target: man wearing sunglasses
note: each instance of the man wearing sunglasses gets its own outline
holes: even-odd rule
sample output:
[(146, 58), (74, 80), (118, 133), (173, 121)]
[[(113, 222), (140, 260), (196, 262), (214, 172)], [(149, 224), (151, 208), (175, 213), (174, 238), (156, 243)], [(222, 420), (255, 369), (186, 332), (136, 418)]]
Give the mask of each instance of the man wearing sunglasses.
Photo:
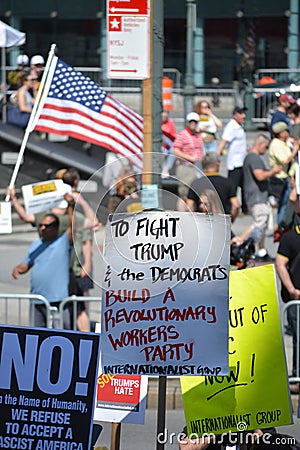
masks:
[[(73, 242), (72, 229), (74, 209), (74, 200), (73, 196), (69, 194), (65, 194), (65, 199), (68, 204), (67, 212), (69, 219), (69, 227), (63, 234), (59, 235), (59, 220), (58, 216), (52, 213), (45, 214), (39, 224), (39, 230), (40, 238), (33, 242), (30, 246), (26, 256), (21, 263), (14, 268), (12, 274), (13, 278), (17, 279), (19, 275), (25, 274), (31, 269), (31, 293), (42, 295), (50, 302), (51, 306), (58, 307), (60, 302), (68, 296), (69, 272), (69, 260)], [(38, 327), (46, 327), (46, 307), (41, 303), (34, 302), (30, 306), (30, 311), (31, 325)], [(64, 310), (64, 328), (70, 329), (70, 318), (69, 309)]]

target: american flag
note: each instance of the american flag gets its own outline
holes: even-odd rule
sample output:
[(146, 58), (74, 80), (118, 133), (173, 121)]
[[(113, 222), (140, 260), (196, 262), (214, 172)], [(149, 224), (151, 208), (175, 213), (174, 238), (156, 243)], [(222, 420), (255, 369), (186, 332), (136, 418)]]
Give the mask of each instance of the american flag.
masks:
[(112, 97), (93, 81), (65, 63), (55, 56), (51, 63), (36, 114), (32, 122), (31, 130), (35, 130), (62, 135), (66, 135), (104, 147), (127, 158), (131, 163), (141, 170), (143, 166), (142, 158), (143, 140), (143, 118), (116, 99)]

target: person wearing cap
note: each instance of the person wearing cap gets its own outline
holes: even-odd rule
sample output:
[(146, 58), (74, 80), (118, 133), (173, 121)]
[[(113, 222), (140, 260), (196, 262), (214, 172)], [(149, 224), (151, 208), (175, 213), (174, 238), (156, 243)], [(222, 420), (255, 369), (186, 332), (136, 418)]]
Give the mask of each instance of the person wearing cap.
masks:
[(177, 209), (182, 211), (186, 211), (186, 201), (190, 183), (196, 178), (197, 170), (197, 164), (199, 164), (205, 154), (202, 136), (197, 130), (199, 121), (199, 115), (194, 112), (190, 112), (186, 118), (186, 128), (177, 134), (174, 143), (174, 155), (178, 158), (176, 162), (176, 176), (178, 180), (178, 194), (180, 198), (184, 203), (181, 201), (178, 202)]
[(274, 136), (269, 147), (269, 162), (271, 169), (281, 164), (282, 169), (279, 173), (275, 175), (278, 179), (285, 181), (285, 188), (279, 199), (277, 217), (277, 224), (279, 224), (283, 216), (285, 207), (287, 203), (291, 188), (289, 178), (295, 175), (295, 163), (294, 159), (298, 152), (299, 148), (299, 139), (294, 138), (293, 143), (293, 149), (288, 145), (289, 133), (289, 128), (286, 122), (281, 121), (274, 124), (272, 128), (272, 132)]
[(29, 69), (28, 64), (29, 66), (29, 57), (25, 54), (21, 54), (17, 56), (16, 64), (17, 62), (17, 67), (15, 70), (11, 70), (7, 75), (7, 79), (8, 89), (11, 90), (16, 90), (21, 86), (20, 75), (24, 72), (28, 71)]
[(243, 193), (243, 164), (247, 151), (246, 134), (243, 126), (245, 121), (247, 108), (240, 106), (236, 106), (233, 111), (231, 120), (226, 125), (223, 131), (222, 137), (217, 150), (218, 155), (221, 155), (223, 150), (227, 147), (227, 155), (226, 164), (228, 173), (228, 177), (232, 182), (234, 186), (236, 195), (239, 186), (241, 190), (242, 203), (241, 208), (243, 213), (247, 213), (247, 208)]
[(296, 101), (290, 94), (284, 93), (286, 94), (281, 94), (277, 99), (279, 104), (277, 108), (273, 114), (271, 120), (270, 129), (271, 137), (273, 137), (273, 135), (272, 128), (275, 123), (279, 122), (283, 122), (287, 124), (288, 128), (291, 132), (291, 125), (292, 127), (291, 121), (288, 115), (288, 110), (291, 105), (297, 102)]
[(45, 62), (43, 56), (41, 55), (33, 55), (30, 61), (30, 66), (32, 78), (36, 81), (35, 88), (36, 93), (38, 91), (39, 85), (41, 81)]
[(216, 152), (210, 152), (205, 155), (202, 161), (202, 165), (205, 177), (197, 178), (191, 183), (187, 198), (187, 205), (189, 209), (195, 212), (200, 212), (199, 201), (201, 193), (207, 189), (213, 187), (218, 195), (224, 212), (231, 215), (231, 221), (233, 223), (238, 213), (240, 205), (235, 193), (235, 190), (231, 180), (222, 176), (219, 174), (220, 162), (219, 158)]

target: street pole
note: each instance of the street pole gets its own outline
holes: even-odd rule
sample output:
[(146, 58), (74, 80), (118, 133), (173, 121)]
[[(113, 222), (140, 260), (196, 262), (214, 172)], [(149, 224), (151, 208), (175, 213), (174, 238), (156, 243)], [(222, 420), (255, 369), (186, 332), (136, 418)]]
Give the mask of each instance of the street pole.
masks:
[(299, 58), (299, 46), (298, 42), (299, 38), (299, 0), (290, 0), (290, 7), (288, 16), (289, 20), (288, 25), (288, 68), (293, 69), (298, 68)]
[(195, 88), (193, 68), (194, 44), (194, 35), (196, 16), (196, 7), (195, 0), (186, 0), (187, 14), (187, 21), (186, 50), (186, 67), (185, 82), (183, 91), (184, 97), (184, 107), (185, 117), (189, 112), (193, 111), (194, 103), (194, 97), (196, 92)]
[(144, 129), (144, 167), (142, 184), (147, 185), (152, 184), (159, 185), (161, 177), (162, 154), (161, 149), (162, 136), (161, 127), (162, 97), (163, 52), (163, 0), (150, 0), (150, 78), (143, 80), (143, 107)]

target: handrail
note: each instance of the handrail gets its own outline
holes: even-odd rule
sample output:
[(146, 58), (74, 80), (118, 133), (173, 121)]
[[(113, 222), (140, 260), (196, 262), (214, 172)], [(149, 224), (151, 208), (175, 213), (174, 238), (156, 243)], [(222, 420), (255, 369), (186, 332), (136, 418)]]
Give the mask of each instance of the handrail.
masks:
[[(73, 303), (74, 310), (73, 319), (73, 330), (76, 330), (77, 308), (77, 303), (81, 301), (81, 302), (85, 302), (92, 303), (98, 302), (100, 306), (100, 314), (101, 312), (101, 305), (102, 297), (100, 296), (77, 296), (73, 295), (66, 298), (60, 302), (59, 307), (59, 321), (60, 327), (63, 327), (63, 312), (64, 308), (67, 303)], [(99, 317), (99, 322), (101, 322), (101, 317)]]
[(0, 300), (2, 299), (6, 299), (5, 306), (5, 313), (4, 315), (6, 323), (8, 320), (8, 301), (6, 300), (12, 299), (19, 300), (18, 317), (18, 323), (15, 325), (21, 325), (21, 320), (20, 322), (21, 314), (21, 300), (29, 300), (33, 301), (36, 300), (41, 302), (45, 305), (46, 309), (46, 319), (47, 327), (50, 328), (51, 326), (51, 305), (45, 297), (41, 295), (35, 294), (11, 294), (1, 293), (0, 296)]
[[(300, 320), (300, 308), (297, 308), (297, 315), (296, 319), (297, 327), (296, 338), (297, 342), (296, 351), (296, 372), (297, 376), (295, 376), (289, 377), (289, 381), (293, 383), (296, 382), (300, 382), (300, 368), (299, 364), (300, 348), (300, 332), (299, 328)], [(298, 300), (292, 300), (287, 303), (284, 304), (282, 309), (281, 316), (282, 329), (284, 329), (284, 321), (287, 310), (293, 306), (300, 306), (300, 299)]]

